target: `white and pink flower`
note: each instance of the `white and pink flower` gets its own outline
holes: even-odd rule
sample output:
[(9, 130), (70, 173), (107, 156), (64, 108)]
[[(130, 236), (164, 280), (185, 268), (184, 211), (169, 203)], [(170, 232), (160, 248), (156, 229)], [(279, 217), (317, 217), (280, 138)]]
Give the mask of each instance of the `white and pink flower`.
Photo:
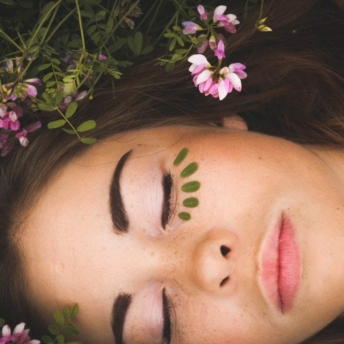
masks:
[(200, 14), (200, 19), (203, 20), (207, 20), (208, 18), (209, 13), (205, 11), (204, 6), (202, 5), (198, 5), (197, 9), (199, 14)]
[(4, 325), (2, 329), (2, 336), (0, 339), (0, 344), (40, 344), (40, 340), (33, 340), (29, 337), (28, 332), (29, 334), (29, 329), (25, 329), (25, 323), (19, 323), (14, 329), (13, 333), (8, 325)]
[(195, 34), (197, 31), (202, 30), (202, 27), (199, 25), (193, 22), (189, 21), (186, 21), (182, 23), (183, 27), (184, 25), (183, 34), (187, 35), (188, 34)]
[(237, 19), (237, 16), (233, 14), (224, 14), (227, 8), (227, 6), (222, 5), (217, 7), (216, 7), (214, 12), (213, 19), (214, 23), (218, 23), (219, 28), (220, 27), (224, 27), (225, 30), (231, 33), (236, 33), (236, 29), (235, 25), (237, 25), (240, 23)]

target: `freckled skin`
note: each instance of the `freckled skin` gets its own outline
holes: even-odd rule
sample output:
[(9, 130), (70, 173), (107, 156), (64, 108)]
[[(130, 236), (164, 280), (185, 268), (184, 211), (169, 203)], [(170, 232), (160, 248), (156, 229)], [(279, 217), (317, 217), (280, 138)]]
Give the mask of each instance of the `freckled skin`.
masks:
[[(77, 322), (85, 343), (114, 343), (110, 322), (113, 301), (119, 292), (133, 293), (133, 302), (128, 312), (124, 331), (127, 344), (149, 343), (143, 336), (152, 319), (160, 319), (163, 310), (158, 301), (163, 287), (173, 303), (173, 344), (228, 344), (293, 344), (298, 343), (318, 331), (343, 312), (344, 263), (343, 214), (344, 199), (340, 182), (318, 156), (308, 149), (284, 140), (239, 130), (228, 122), (225, 128), (175, 126), (128, 132), (105, 142), (96, 143), (82, 156), (67, 164), (48, 184), (23, 227), (25, 238), (19, 245), (24, 255), (30, 296), (46, 314), (61, 306), (79, 303), (80, 313)], [(267, 298), (258, 282), (260, 251), (267, 234), (279, 217), (282, 211), (286, 211), (293, 221), (302, 258), (302, 279), (300, 289), (292, 309), (283, 315)], [(129, 150), (134, 151), (125, 166), (120, 180), (122, 193), (130, 224), (128, 233), (119, 235), (114, 231), (109, 210), (109, 188), (113, 172), (121, 156)], [(172, 193), (173, 213), (165, 230), (161, 229), (162, 189), (161, 180), (166, 170), (171, 172), (175, 189)], [(195, 208), (188, 210), (192, 216), (191, 221), (183, 221), (176, 215), (186, 209), (182, 203), (186, 194), (179, 190), (184, 183), (193, 180), (196, 175), (202, 187), (187, 197), (197, 197), (201, 203)], [(195, 175), (185, 178), (178, 176), (186, 162), (176, 168), (172, 162), (183, 147), (190, 149), (186, 161), (198, 163), (199, 167)], [(230, 253), (221, 255), (221, 246), (229, 247)], [(228, 276), (229, 280), (220, 287), (221, 281)]]

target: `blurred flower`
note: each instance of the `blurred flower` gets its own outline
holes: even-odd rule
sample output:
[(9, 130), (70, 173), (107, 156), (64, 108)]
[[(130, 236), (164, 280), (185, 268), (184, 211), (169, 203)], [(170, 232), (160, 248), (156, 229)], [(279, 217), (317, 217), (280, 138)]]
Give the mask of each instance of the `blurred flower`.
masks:
[(237, 18), (238, 17), (233, 14), (228, 14), (226, 15), (222, 14), (226, 11), (227, 7), (222, 5), (215, 8), (213, 19), (214, 23), (218, 22), (218, 26), (220, 27), (224, 27), (225, 30), (231, 33), (235, 33), (236, 31), (235, 25), (239, 24), (240, 23), (237, 19)]
[(256, 25), (257, 29), (258, 30), (262, 32), (269, 32), (273, 30), (269, 27), (265, 25), (265, 20), (266, 22), (267, 17), (264, 18), (258, 21)]
[(27, 139), (27, 135), (41, 128), (41, 122), (39, 121), (37, 121), (27, 126), (20, 132), (15, 135), (15, 136), (23, 147), (27, 147), (29, 144), (29, 140)]
[[(141, 9), (138, 5), (134, 6), (128, 14), (131, 4), (132, 6), (131, 0), (122, 0), (120, 3), (121, 7), (120, 14), (122, 16), (126, 15), (126, 16), (123, 20), (123, 21), (129, 28), (133, 30), (135, 26), (135, 23), (133, 19), (129, 18), (130, 17), (138, 17), (142, 15), (143, 13)], [(121, 23), (121, 26), (124, 27), (123, 23)]]
[(34, 85), (40, 86), (42, 84), (41, 83), (40, 79), (36, 78), (30, 78), (32, 79), (27, 79), (22, 82), (16, 84), (14, 83), (9, 83), (2, 85), (2, 91), (4, 95), (4, 99), (7, 100), (15, 100), (19, 98), (23, 101), (28, 97), (26, 96), (36, 97), (37, 95), (37, 90), (35, 86)]
[(208, 18), (209, 13), (205, 11), (204, 7), (202, 5), (198, 5), (197, 9), (200, 15), (200, 19), (203, 20), (207, 20)]
[(224, 43), (222, 39), (220, 39), (220, 40), (214, 53), (215, 53), (215, 57), (216, 55), (220, 61), (221, 60), (225, 57), (225, 50)]
[(40, 344), (40, 340), (31, 340), (28, 334), (30, 330), (26, 329), (25, 331), (25, 323), (19, 323), (15, 328), (12, 335), (11, 328), (7, 325), (3, 326), (2, 331), (2, 338), (0, 338), (0, 344)]
[(193, 22), (189, 21), (186, 21), (182, 23), (183, 27), (184, 25), (183, 34), (195, 34), (197, 31), (202, 30), (202, 27), (199, 25)]
[(80, 92), (76, 92), (73, 94), (68, 94), (64, 99), (59, 106), (60, 109), (64, 109), (68, 107), (68, 106), (73, 100), (77, 101), (81, 100), (85, 98), (87, 94), (87, 91), (84, 91)]

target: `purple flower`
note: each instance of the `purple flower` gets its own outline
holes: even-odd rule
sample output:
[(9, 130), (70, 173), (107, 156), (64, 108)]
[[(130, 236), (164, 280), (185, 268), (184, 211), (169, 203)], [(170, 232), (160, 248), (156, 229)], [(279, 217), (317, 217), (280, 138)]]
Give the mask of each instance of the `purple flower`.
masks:
[(98, 58), (99, 61), (103, 61), (107, 60), (107, 56), (101, 53), (99, 53)]
[(20, 129), (20, 125), (19, 118), (23, 116), (23, 112), (22, 108), (14, 103), (10, 103), (6, 105), (8, 105), (9, 111), (7, 111), (2, 107), (0, 107), (0, 128), (4, 128), (6, 130), (18, 131)]
[(235, 33), (236, 31), (235, 25), (239, 24), (240, 23), (237, 19), (237, 18), (238, 17), (233, 14), (229, 14), (225, 15), (224, 12), (226, 11), (227, 7), (222, 5), (215, 8), (213, 19), (214, 23), (218, 22), (218, 26), (220, 27), (224, 27), (225, 30), (231, 33)]
[(25, 323), (19, 323), (15, 328), (12, 335), (11, 328), (7, 325), (3, 326), (2, 331), (2, 338), (0, 338), (0, 344), (40, 344), (40, 340), (31, 340), (28, 334), (30, 330), (26, 329), (25, 331)]
[(208, 18), (209, 13), (205, 11), (204, 7), (202, 5), (198, 5), (197, 9), (200, 15), (200, 19), (203, 20), (207, 20)]
[(24, 128), (21, 132), (17, 133), (15, 136), (23, 147), (27, 147), (29, 145), (29, 141), (27, 138), (28, 133), (31, 133), (41, 128), (41, 122), (39, 121), (35, 121), (37, 122), (32, 123)]
[(216, 55), (220, 61), (221, 60), (225, 57), (225, 49), (223, 40), (221, 39), (218, 44), (216, 49), (215, 50), (214, 55), (215, 53), (215, 57)]
[(33, 85), (37, 85), (40, 86), (41, 84), (41, 80), (37, 78), (33, 78), (25, 80), (24, 81), (24, 82), (16, 84), (12, 83), (6, 84), (2, 86), (2, 89), (5, 95), (4, 98), (6, 100), (15, 100), (19, 98), (24, 101), (27, 97), (27, 96), (36, 97), (37, 95), (37, 90), (35, 86)]
[(199, 25), (195, 23), (190, 21), (187, 21), (182, 23), (183, 27), (184, 26), (183, 32), (185, 35), (188, 34), (195, 34), (197, 31), (202, 30), (202, 27)]

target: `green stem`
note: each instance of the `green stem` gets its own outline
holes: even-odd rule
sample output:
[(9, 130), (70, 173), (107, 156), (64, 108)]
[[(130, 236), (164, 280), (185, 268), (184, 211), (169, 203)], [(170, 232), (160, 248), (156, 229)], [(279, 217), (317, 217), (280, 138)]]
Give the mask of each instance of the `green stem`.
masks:
[(79, 134), (75, 128), (72, 124), (68, 119), (58, 107), (56, 107), (56, 109), (64, 120), (65, 120), (75, 133), (80, 141), (81, 141), (81, 138)]
[(42, 20), (39, 21), (39, 24), (37, 28), (34, 32), (28, 44), (27, 49), (28, 50), (29, 50), (32, 44), (36, 38), (38, 34), (38, 33), (51, 13), (55, 8), (59, 6), (62, 1), (63, 0), (58, 0), (51, 8), (43, 17)]
[(262, 18), (263, 14), (264, 0), (261, 0), (261, 5), (260, 9), (259, 22)]
[(84, 34), (82, 21), (80, 9), (79, 5), (79, 1), (77, 0), (75, 0), (77, 10), (79, 25), (81, 38), (82, 44), (82, 48), (85, 52), (86, 48), (85, 39)]
[(155, 12), (152, 19), (151, 20), (147, 30), (147, 37), (152, 27), (155, 22), (156, 17), (159, 11), (162, 4), (162, 0), (160, 0)]
[(1, 35), (9, 42), (13, 45), (22, 53), (25, 51), (14, 41), (1, 29), (0, 30), (0, 35)]
[(60, 21), (59, 22), (49, 36), (46, 40), (46, 43), (49, 42), (52, 37), (62, 25), (76, 10), (77, 9), (74, 9), (71, 11)]

